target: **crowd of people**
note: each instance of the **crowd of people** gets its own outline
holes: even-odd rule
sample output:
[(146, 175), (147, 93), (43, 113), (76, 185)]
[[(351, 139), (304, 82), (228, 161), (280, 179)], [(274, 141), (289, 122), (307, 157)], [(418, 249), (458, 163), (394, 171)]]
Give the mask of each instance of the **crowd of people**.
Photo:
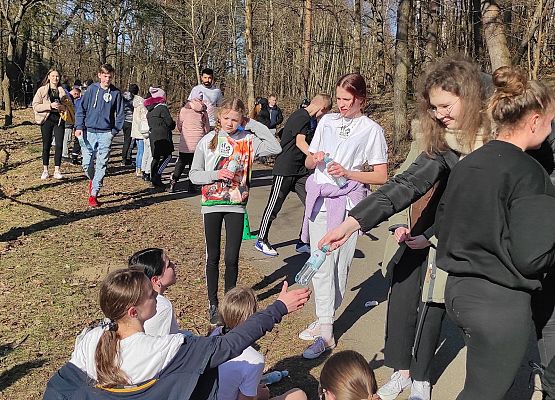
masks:
[[(83, 170), (88, 179), (89, 206), (97, 207), (113, 136), (123, 130), (122, 165), (135, 166), (136, 175), (166, 189), (161, 177), (175, 150), (171, 132), (177, 127), (181, 135), (176, 166), (166, 188), (172, 193), (185, 171), (188, 192), (199, 192), (205, 235), (208, 320), (215, 328), (209, 336), (197, 336), (179, 327), (171, 302), (163, 294), (176, 280), (175, 266), (162, 249), (148, 248), (130, 256), (128, 268), (109, 273), (101, 285), (99, 303), (106, 320), (80, 334), (70, 361), (50, 380), (44, 398), (108, 398), (124, 389), (140, 398), (197, 399), (270, 399), (269, 391), (263, 382), (264, 357), (251, 346), (287, 314), (303, 307), (313, 292), (315, 303), (315, 320), (299, 333), (299, 338), (310, 342), (302, 356), (314, 360), (335, 348), (334, 321), (344, 296), (358, 236), (388, 219), (392, 222), (383, 265), (391, 281), (388, 305), (383, 362), (395, 372), (378, 390), (373, 371), (363, 356), (353, 351), (337, 352), (326, 361), (320, 376), (320, 399), (396, 399), (403, 390), (410, 390), (409, 400), (431, 399), (430, 370), (438, 344), (442, 322), (446, 315), (461, 329), (467, 348), (466, 379), (458, 400), (502, 400), (510, 388), (525, 354), (533, 325), (537, 334), (544, 399), (555, 399), (555, 290), (552, 269), (555, 265), (555, 229), (550, 221), (555, 213), (555, 94), (542, 82), (529, 80), (527, 73), (517, 68), (501, 67), (488, 76), (471, 60), (459, 55), (438, 60), (424, 75), (418, 97), (418, 111), (410, 127), (413, 140), (408, 157), (395, 176), (387, 181), (387, 147), (383, 128), (365, 114), (368, 99), (365, 78), (356, 72), (339, 77), (333, 98), (321, 92), (290, 115), (280, 130), (283, 116), (275, 95), (259, 98), (253, 114), (238, 97), (223, 98), (210, 69), (203, 69), (200, 84), (194, 88), (174, 121), (163, 88), (151, 86), (143, 99), (136, 84), (123, 94), (112, 84), (114, 69), (105, 63), (98, 72), (99, 82), (67, 92), (59, 85), (59, 71), (50, 70), (32, 103), (43, 138), (43, 179), (47, 179), (50, 148), (55, 137), (55, 179), (62, 179), (60, 163), (73, 128), (77, 140), (72, 151), (80, 146)], [(254, 158), (276, 154), (271, 188), (254, 248), (270, 258), (279, 255), (269, 240), (269, 230), (289, 193), (294, 191), (305, 206), (296, 251), (310, 253), (322, 248), (328, 255), (312, 279), (312, 292), (307, 288), (289, 290), (286, 281), (276, 302), (260, 312), (253, 289), (237, 286), (241, 245)], [(225, 228), (224, 271), (224, 297), (220, 305), (218, 288), (222, 224)], [(307, 399), (303, 390), (293, 389), (272, 399)]]

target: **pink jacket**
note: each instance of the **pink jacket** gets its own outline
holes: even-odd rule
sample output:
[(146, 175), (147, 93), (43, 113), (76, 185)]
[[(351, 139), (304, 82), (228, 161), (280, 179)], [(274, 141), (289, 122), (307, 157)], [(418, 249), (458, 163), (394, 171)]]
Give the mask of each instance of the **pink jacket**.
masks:
[(184, 153), (194, 153), (197, 145), (200, 140), (210, 129), (206, 108), (201, 102), (188, 101), (181, 109), (177, 121), (177, 128), (181, 134), (181, 137), (179, 147), (179, 152)]

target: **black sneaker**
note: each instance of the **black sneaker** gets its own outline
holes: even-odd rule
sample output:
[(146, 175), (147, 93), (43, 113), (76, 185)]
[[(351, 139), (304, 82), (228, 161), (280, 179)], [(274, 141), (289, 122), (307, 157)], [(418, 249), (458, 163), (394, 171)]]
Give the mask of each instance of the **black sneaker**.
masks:
[(146, 182), (150, 182), (151, 178), (150, 179), (150, 174), (148, 173), (143, 172), (143, 180)]
[(75, 165), (80, 165), (80, 162), (78, 158), (77, 157), (73, 157), (71, 161), (72, 164)]
[(218, 307), (215, 305), (210, 305), (209, 308), (208, 314), (210, 323), (213, 325), (218, 325), (220, 321), (219, 320), (219, 316)]

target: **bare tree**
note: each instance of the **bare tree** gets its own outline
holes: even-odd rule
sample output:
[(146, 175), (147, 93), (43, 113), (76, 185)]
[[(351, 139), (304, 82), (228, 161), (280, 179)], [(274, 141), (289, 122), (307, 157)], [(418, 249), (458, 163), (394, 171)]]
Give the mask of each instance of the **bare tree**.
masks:
[(246, 54), (246, 63), (247, 67), (246, 71), (247, 83), (247, 107), (249, 110), (253, 110), (255, 101), (254, 84), (253, 51), (252, 28), (252, 0), (245, 0), (245, 32)]
[(492, 71), (493, 71), (502, 66), (511, 65), (511, 60), (506, 37), (504, 24), (500, 7), (495, 0), (481, 0), (482, 21), (484, 29), (484, 35), (490, 59)]
[(393, 140), (394, 150), (398, 149), (399, 145), (406, 135), (407, 131), (407, 88), (409, 65), (408, 42), (408, 31), (411, 7), (411, 0), (400, 0), (397, 11), (397, 31), (396, 38), (395, 61), (394, 91), (393, 106), (395, 111), (394, 116), (394, 135)]

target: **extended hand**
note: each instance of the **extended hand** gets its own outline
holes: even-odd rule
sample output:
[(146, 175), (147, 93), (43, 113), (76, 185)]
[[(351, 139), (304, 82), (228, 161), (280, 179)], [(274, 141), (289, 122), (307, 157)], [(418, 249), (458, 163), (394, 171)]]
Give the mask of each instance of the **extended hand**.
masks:
[(285, 305), (287, 307), (288, 313), (295, 311), (303, 307), (308, 300), (311, 292), (308, 288), (304, 288), (288, 291), (288, 285), (287, 281), (284, 281), (278, 300), (282, 301)]
[(350, 236), (360, 228), (359, 222), (352, 217), (348, 217), (344, 222), (337, 227), (327, 232), (324, 236), (318, 243), (318, 248), (322, 248), (324, 245), (328, 245), (330, 252), (338, 248), (345, 243)]
[(75, 137), (77, 137), (77, 138), (82, 136), (83, 132), (82, 130), (78, 129), (74, 132)]

